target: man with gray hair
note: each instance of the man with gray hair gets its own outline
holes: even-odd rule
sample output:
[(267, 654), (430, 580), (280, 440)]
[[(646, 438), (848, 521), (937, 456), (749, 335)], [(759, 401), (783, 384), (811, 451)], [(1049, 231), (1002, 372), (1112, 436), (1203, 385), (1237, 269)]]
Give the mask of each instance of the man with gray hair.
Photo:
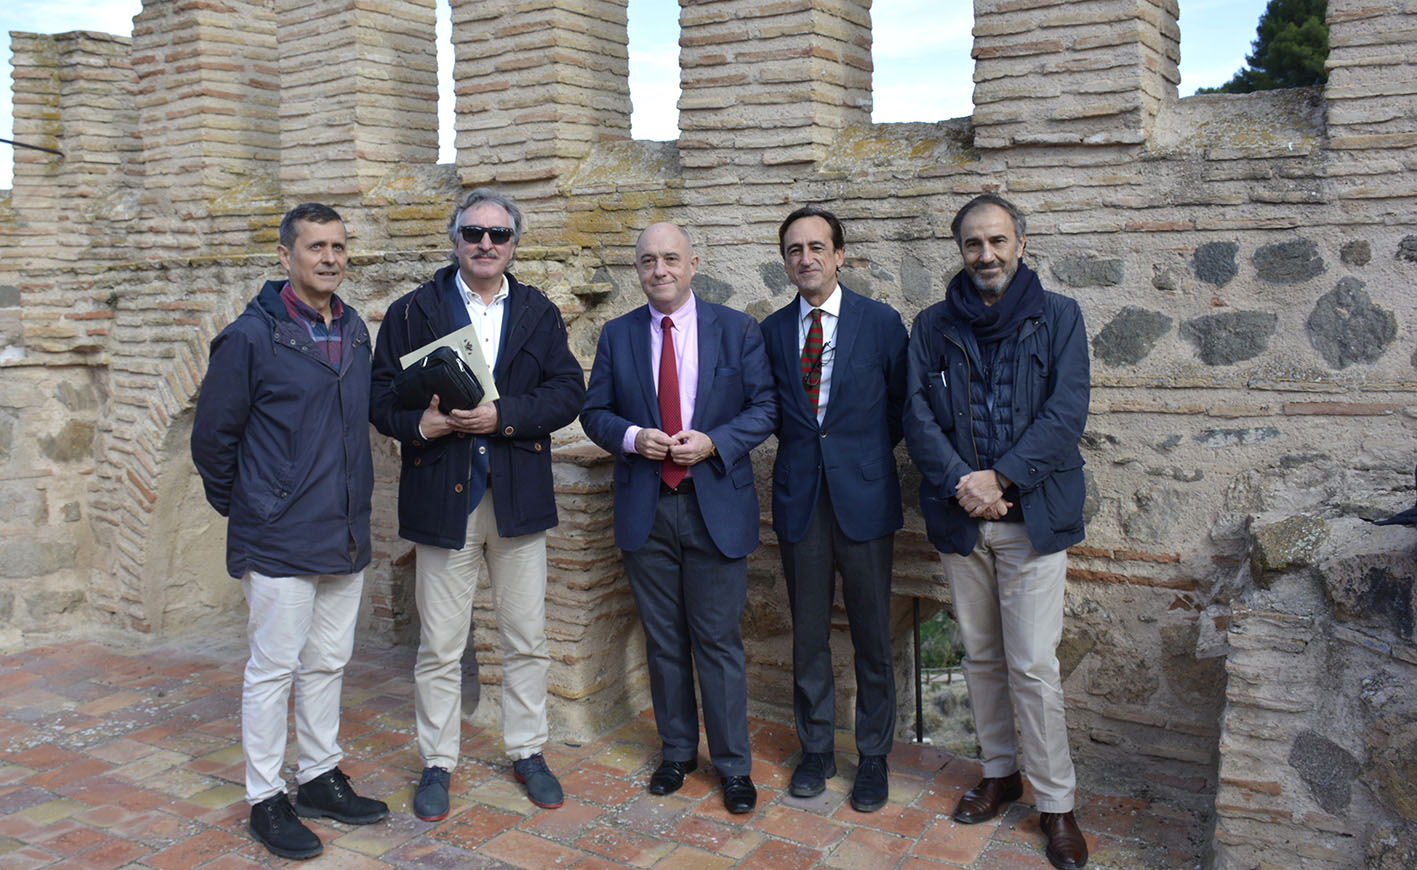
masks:
[[(503, 654), (502, 723), (505, 748), (515, 775), (537, 807), (560, 807), (564, 792), (541, 755), (548, 736), (546, 702), (549, 659), (545, 629), (546, 530), (558, 524), (552, 481), (550, 433), (574, 421), (585, 396), (582, 369), (568, 347), (567, 332), (558, 309), (539, 289), (521, 283), (508, 271), (525, 224), (520, 210), (507, 195), (478, 187), (454, 209), (449, 225), (453, 263), (390, 306), (379, 331), (373, 366), (371, 420), (379, 431), (400, 441), (399, 535), (415, 544), (417, 605), (422, 626), (414, 676), (417, 741), (424, 768), (413, 802), (414, 814), (425, 820), (440, 820), (449, 814), (449, 778), (458, 760), (461, 733), (461, 661), (467, 642), (476, 588), (485, 563)], [(436, 394), (424, 409), (403, 409), (392, 388), (401, 357), (470, 324), (475, 325), (481, 352), (500, 395), (473, 408), (442, 413)]]
[(983, 780), (961, 798), (951, 818), (965, 825), (987, 821), (1023, 795), (1020, 761), (1032, 785), (1049, 861), (1059, 870), (1077, 870), (1087, 863), (1087, 845), (1074, 816), (1075, 786), (1056, 649), (1061, 637), (1068, 547), (1084, 540), (1084, 474), (1079, 447), (1089, 406), (1089, 361), (1083, 316), (1075, 300), (1044, 290), (1037, 275), (1021, 260), (1026, 246), (1025, 218), (1009, 200), (985, 193), (964, 204), (950, 225), (963, 262), (944, 298), (918, 314), (909, 338), (904, 426), (908, 449), (921, 474), (920, 503), (929, 539), (940, 552), (966, 654), (963, 665), (982, 757)]

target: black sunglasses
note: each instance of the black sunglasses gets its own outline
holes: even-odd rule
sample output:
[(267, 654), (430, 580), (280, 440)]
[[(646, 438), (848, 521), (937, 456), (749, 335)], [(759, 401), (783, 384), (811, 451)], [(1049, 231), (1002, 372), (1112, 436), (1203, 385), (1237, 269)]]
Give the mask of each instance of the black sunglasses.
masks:
[(479, 243), (485, 233), (494, 245), (500, 245), (509, 242), (514, 234), (514, 230), (506, 227), (487, 227), (476, 225), (466, 225), (458, 227), (463, 241), (472, 244)]

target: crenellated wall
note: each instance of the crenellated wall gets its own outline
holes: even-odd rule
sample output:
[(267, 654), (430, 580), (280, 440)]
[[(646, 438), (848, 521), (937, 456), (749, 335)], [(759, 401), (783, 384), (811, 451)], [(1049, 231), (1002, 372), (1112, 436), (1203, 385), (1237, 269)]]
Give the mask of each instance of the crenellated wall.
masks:
[[(871, 5), (863, 0), (681, 0), (681, 139), (668, 143), (630, 141), (624, 0), (453, 2), (458, 163), (436, 166), (432, 0), (147, 2), (129, 40), (100, 34), (13, 35), (16, 138), (65, 151), (65, 157), (18, 152), (14, 187), (0, 217), (0, 643), (96, 625), (169, 633), (240, 611), (239, 594), (221, 569), (222, 523), (203, 503), (185, 442), (208, 341), (277, 266), (273, 252), (278, 216), (301, 199), (326, 199), (347, 216), (354, 254), (343, 294), (376, 328), (387, 305), (445, 261), (447, 212), (464, 188), (493, 183), (522, 199), (531, 224), (513, 271), (546, 290), (567, 318), (573, 350), (588, 368), (601, 324), (642, 301), (630, 261), (636, 232), (656, 219), (682, 222), (699, 246), (698, 293), (762, 317), (793, 298), (776, 249), (777, 222), (801, 202), (827, 204), (847, 223), (845, 284), (913, 316), (940, 296), (958, 262), (947, 224), (970, 195), (998, 190), (1028, 214), (1028, 258), (1048, 287), (1080, 300), (1093, 354), (1091, 415), (1086, 436), (1089, 537), (1071, 553), (1062, 663), (1074, 749), (1084, 783), (1158, 797), (1217, 819), (1216, 866), (1252, 868), (1281, 853), (1290, 867), (1382, 866), (1417, 829), (1402, 752), (1414, 731), (1412, 705), (1363, 698), (1412, 663), (1411, 586), (1361, 572), (1343, 575), (1346, 593), (1279, 607), (1254, 569), (1265, 530), (1291, 516), (1319, 516), (1334, 528), (1411, 503), (1417, 389), (1417, 8), (1405, 0), (1329, 0), (1330, 78), (1326, 88), (1176, 98), (1179, 36), (1187, 11), (1172, 0), (975, 0), (975, 115), (936, 123), (871, 124)], [(572, 427), (556, 436), (556, 478), (562, 522), (551, 540), (552, 719), (561, 736), (584, 738), (646, 704), (638, 629), (609, 530), (609, 461)], [(786, 721), (790, 702), (790, 624), (767, 512), (744, 620), (755, 710)], [(412, 547), (395, 536), (396, 444), (376, 435), (375, 555), (363, 630), (404, 643), (414, 630)], [(904, 676), (910, 596), (947, 606), (948, 594), (914, 506), (918, 476), (900, 449), (909, 518), (897, 542), (897, 652)], [(1327, 674), (1322, 709), (1352, 713), (1342, 726), (1298, 711), (1267, 733), (1267, 681), (1295, 707), (1301, 671)], [(1352, 757), (1347, 803), (1315, 798), (1315, 759), (1335, 758)], [(483, 683), (501, 679), (485, 600), (474, 633)], [(1392, 529), (1363, 558), (1412, 544), (1410, 529)], [(1325, 830), (1323, 847), (1282, 851), (1308, 825)], [(756, 455), (765, 512), (772, 441)], [(844, 615), (838, 613), (841, 677), (850, 682)], [(485, 692), (478, 718), (495, 722), (497, 692)], [(1299, 635), (1325, 652), (1293, 660)], [(1275, 588), (1311, 589), (1313, 573)]]

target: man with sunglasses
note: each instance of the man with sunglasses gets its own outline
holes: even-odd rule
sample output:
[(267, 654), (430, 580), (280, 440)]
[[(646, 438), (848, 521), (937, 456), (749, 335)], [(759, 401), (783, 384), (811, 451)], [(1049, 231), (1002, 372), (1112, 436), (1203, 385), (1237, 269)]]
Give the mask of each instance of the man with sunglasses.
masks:
[[(507, 195), (478, 187), (454, 209), (449, 225), (453, 263), (390, 306), (379, 330), (373, 368), (371, 420), (379, 431), (402, 442), (398, 534), (416, 545), (416, 597), (422, 628), (414, 675), (417, 742), (424, 769), (413, 800), (414, 814), (427, 821), (442, 819), (449, 813), (449, 779), (458, 760), (461, 735), (461, 661), (468, 639), (474, 596), (484, 563), (490, 584), (503, 657), (501, 706), (504, 748), (532, 803), (547, 809), (561, 806), (564, 792), (541, 754), (548, 735), (546, 704), (549, 659), (545, 629), (546, 530), (558, 524), (552, 481), (550, 433), (574, 421), (584, 399), (583, 371), (568, 346), (566, 329), (557, 308), (538, 288), (522, 284), (508, 270), (524, 227), (522, 212)], [(482, 353), (500, 396), (474, 408), (441, 413), (436, 394), (425, 409), (402, 409), (391, 388), (402, 356), (470, 324), (475, 324)]]
[(777, 534), (793, 621), (794, 713), (802, 754), (788, 786), (792, 796), (811, 797), (822, 793), (836, 770), (834, 676), (830, 646), (831, 618), (838, 571), (853, 644), (856, 685), (855, 735), (859, 758), (850, 800), (857, 812), (877, 811), (888, 799), (887, 755), (893, 743), (896, 702), (890, 631), (890, 598), (894, 532), (903, 526), (899, 480), (893, 450), (902, 437), (907, 334), (896, 310), (840, 286), (836, 272), (844, 264), (844, 231), (835, 214), (810, 204), (790, 213), (779, 228), (780, 250), (788, 277), (800, 293), (762, 323), (778, 399), (777, 452), (773, 474), (773, 528)]

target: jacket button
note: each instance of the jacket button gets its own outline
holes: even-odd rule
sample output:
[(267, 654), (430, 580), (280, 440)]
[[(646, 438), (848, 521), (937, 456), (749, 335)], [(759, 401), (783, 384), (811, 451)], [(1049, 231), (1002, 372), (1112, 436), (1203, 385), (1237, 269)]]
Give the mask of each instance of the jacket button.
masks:
[(416, 457), (413, 461), (413, 465), (418, 466), (422, 465), (421, 464), (421, 457)]
[(504, 427), (503, 434), (509, 437), (514, 434), (514, 429), (511, 425)]
[(455, 493), (461, 493), (463, 490), (463, 486), (460, 482), (459, 484), (455, 484), (454, 489)]
[(541, 452), (543, 448), (542, 449), (542, 444), (538, 443), (537, 442), (534, 446), (534, 450), (537, 452)]

